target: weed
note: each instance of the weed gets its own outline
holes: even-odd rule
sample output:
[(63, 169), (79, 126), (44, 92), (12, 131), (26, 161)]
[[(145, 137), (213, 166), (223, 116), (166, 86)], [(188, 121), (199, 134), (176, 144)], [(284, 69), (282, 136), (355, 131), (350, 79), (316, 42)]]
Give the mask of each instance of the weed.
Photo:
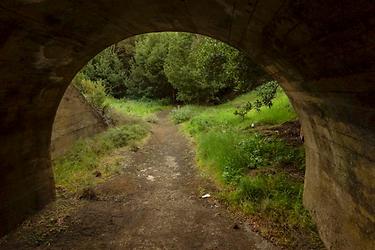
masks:
[(250, 110), (243, 115), (243, 119), (238, 119), (233, 112), (246, 103), (255, 102), (257, 97), (256, 93), (250, 93), (239, 97), (230, 102), (221, 105), (208, 107), (189, 106), (180, 108), (174, 115), (179, 123), (183, 123), (183, 130), (194, 137), (197, 145), (197, 156), (201, 169), (214, 179), (223, 189), (219, 196), (233, 206), (239, 208), (244, 212), (253, 216), (260, 217), (262, 221), (271, 221), (260, 228), (260, 232), (267, 236), (273, 237), (276, 229), (279, 243), (291, 247), (300, 239), (294, 237), (296, 230), (310, 240), (312, 245), (316, 244), (317, 233), (309, 215), (302, 205), (303, 182), (289, 174), (289, 167), (303, 176), (305, 166), (304, 161), (304, 148), (290, 146), (280, 139), (263, 135), (257, 132), (257, 125), (268, 125), (281, 124), (287, 121), (294, 120), (296, 116), (291, 105), (282, 90), (278, 90), (270, 108), (268, 106)]
[(228, 183), (237, 183), (241, 175), (252, 169), (262, 168), (272, 166), (296, 165), (299, 169), (304, 169), (304, 155), (302, 149), (288, 146), (282, 141), (278, 139), (263, 136), (255, 133), (245, 134), (235, 130), (223, 130), (219, 131), (211, 131), (201, 134), (198, 139), (198, 156), (204, 161), (214, 161), (215, 165), (222, 174), (223, 180)]
[(94, 170), (100, 170), (104, 177), (111, 175), (117, 171), (117, 167), (100, 166), (100, 158), (114, 149), (128, 145), (133, 142), (141, 139), (146, 136), (148, 129), (146, 125), (142, 124), (133, 124), (116, 128), (112, 128), (107, 131), (92, 138), (77, 141), (69, 151), (64, 155), (56, 159), (53, 163), (56, 185), (70, 192), (76, 193), (78, 191), (93, 185), (99, 180), (92, 174)]
[(107, 98), (106, 100), (106, 104), (124, 115), (129, 116), (147, 119), (153, 116), (157, 112), (165, 109), (169, 107), (170, 106), (165, 105), (165, 101), (163, 100), (157, 101), (159, 100), (136, 101), (138, 100), (127, 100), (123, 99), (119, 100), (114, 98)]
[(107, 97), (106, 93), (105, 92), (105, 87), (103, 83), (99, 81), (92, 81), (84, 78), (84, 77), (81, 72), (73, 79), (72, 83), (85, 97), (88, 102), (92, 105), (98, 110), (102, 112), (106, 108), (105, 101)]
[(179, 124), (188, 121), (193, 117), (196, 112), (196, 108), (194, 106), (190, 105), (187, 105), (182, 108), (177, 109), (173, 109), (171, 112), (171, 116), (174, 123)]

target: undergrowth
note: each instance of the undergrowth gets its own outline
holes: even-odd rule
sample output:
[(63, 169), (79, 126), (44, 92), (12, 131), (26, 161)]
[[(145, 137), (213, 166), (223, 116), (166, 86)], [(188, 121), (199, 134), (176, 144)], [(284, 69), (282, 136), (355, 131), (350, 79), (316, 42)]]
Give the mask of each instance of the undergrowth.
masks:
[[(143, 123), (132, 124), (110, 129), (91, 138), (84, 139), (77, 141), (67, 153), (60, 157), (54, 160), (53, 164), (56, 186), (70, 192), (75, 193), (83, 189), (94, 185), (107, 177), (112, 175), (118, 171), (119, 166), (115, 164), (105, 165), (107, 164), (99, 164), (102, 157), (114, 150), (131, 144), (143, 138), (147, 135), (148, 131), (147, 125)], [(93, 172), (95, 171), (99, 171), (102, 178), (97, 178)]]
[[(59, 222), (68, 217), (84, 203), (80, 203), (76, 198), (82, 196), (86, 191), (100, 183), (104, 182), (114, 175), (121, 173), (125, 152), (130, 148), (138, 148), (140, 143), (142, 143), (150, 131), (149, 121), (155, 117), (155, 113), (164, 108), (164, 104), (157, 102), (127, 101), (125, 104), (120, 104), (124, 101), (112, 99), (105, 95), (101, 104), (106, 107), (106, 112), (114, 122), (114, 126), (103, 132), (94, 136), (76, 141), (68, 151), (63, 155), (53, 160), (52, 164), (54, 173), (57, 192), (59, 199), (51, 205), (54, 209), (52, 210), (46, 209), (47, 214), (42, 213), (38, 214), (38, 224), (31, 222), (25, 226), (26, 233), (22, 233), (22, 237), (32, 244), (40, 245), (43, 244), (48, 245), (51, 238), (54, 235), (65, 229), (65, 225)], [(95, 92), (89, 96), (94, 96)]]
[[(309, 214), (302, 205), (303, 183), (303, 178), (305, 167), (303, 146), (290, 146), (284, 141), (275, 137), (262, 135), (257, 128), (261, 126), (277, 125), (297, 118), (287, 96), (279, 89), (271, 107), (262, 107), (259, 112), (251, 109), (242, 119), (234, 114), (235, 110), (242, 105), (256, 99), (256, 95), (252, 93), (241, 96), (230, 102), (221, 105), (208, 107), (194, 106), (187, 106), (174, 110), (171, 115), (174, 123), (182, 123), (182, 130), (193, 137), (197, 145), (197, 160), (203, 172), (214, 180), (221, 188), (220, 198), (233, 207), (239, 208), (242, 212), (255, 218), (260, 217), (262, 221), (269, 221), (260, 226), (260, 233), (269, 238), (276, 238), (277, 244), (291, 248), (299, 248), (302, 241), (313, 249), (318, 249), (322, 246), (317, 232)], [(297, 177), (289, 173), (297, 173)]]
[(136, 117), (146, 119), (144, 120), (152, 121), (156, 118), (155, 113), (163, 110), (169, 107), (166, 102), (162, 100), (137, 100), (123, 99), (107, 98), (105, 103), (122, 114), (128, 116)]
[(304, 169), (304, 151), (300, 148), (295, 148), (287, 146), (283, 141), (270, 137), (266, 137), (256, 133), (243, 133), (233, 130), (223, 130), (219, 131), (211, 131), (200, 134), (197, 138), (199, 144), (198, 153), (199, 160), (215, 166), (222, 174), (221, 180), (228, 184), (233, 183), (237, 184), (239, 179), (250, 171), (256, 169), (261, 169), (271, 167), (278, 167), (291, 166), (296, 167), (303, 171)]
[[(83, 189), (94, 185), (117, 172), (119, 168), (119, 162), (116, 162), (115, 157), (109, 162), (101, 162), (115, 150), (130, 145), (134, 144), (148, 135), (149, 129), (147, 122), (152, 123), (157, 122), (156, 112), (168, 108), (167, 103), (162, 100), (135, 100), (115, 99), (104, 94), (104, 96), (100, 95), (101, 105), (105, 108), (105, 112), (113, 122), (114, 126), (106, 131), (91, 138), (87, 138), (76, 142), (69, 151), (62, 156), (54, 160), (53, 164), (55, 176), (56, 186), (71, 193), (75, 193)], [(86, 94), (89, 93), (89, 97), (97, 95), (97, 91), (91, 91), (90, 84), (86, 86), (84, 80), (77, 78), (76, 82), (81, 82), (80, 86), (84, 89)], [(97, 178), (95, 172), (99, 172), (101, 178)]]

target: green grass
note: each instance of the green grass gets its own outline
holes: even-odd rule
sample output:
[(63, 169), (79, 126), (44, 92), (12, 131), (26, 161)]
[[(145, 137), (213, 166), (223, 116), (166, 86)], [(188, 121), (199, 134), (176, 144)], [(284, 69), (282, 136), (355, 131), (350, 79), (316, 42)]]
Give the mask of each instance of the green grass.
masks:
[(105, 103), (116, 110), (124, 115), (129, 116), (147, 119), (154, 119), (155, 113), (165, 109), (169, 107), (162, 101), (156, 100), (148, 100), (144, 101), (138, 100), (133, 100), (121, 99), (121, 100), (113, 98), (107, 98)]
[[(106, 97), (104, 105), (110, 108), (107, 114), (114, 120), (117, 127), (112, 128), (91, 138), (77, 141), (67, 153), (60, 157), (54, 160), (53, 164), (55, 177), (56, 186), (71, 193), (76, 193), (83, 189), (94, 185), (117, 172), (119, 168), (118, 162), (110, 159), (105, 162), (102, 161), (116, 149), (133, 144), (146, 136), (149, 131), (148, 124), (144, 121), (155, 122), (157, 118), (155, 113), (164, 109), (169, 108), (162, 101), (142, 100), (119, 100), (114, 98)], [(93, 175), (94, 171), (99, 171), (103, 178), (98, 178)], [(117, 159), (114, 155), (111, 159)]]
[(290, 227), (296, 227), (314, 228), (311, 220), (306, 211), (302, 205), (302, 200), (303, 184), (290, 179), (287, 174), (267, 175), (269, 174), (260, 174), (253, 177), (245, 176), (241, 178), (234, 192), (230, 193), (229, 200), (233, 203), (242, 207), (246, 212), (251, 214), (260, 213), (264, 214), (281, 222), (285, 223)]
[[(288, 145), (280, 139), (264, 136), (257, 131), (258, 126), (278, 125), (288, 121), (295, 120), (297, 116), (289, 102), (288, 97), (279, 89), (271, 108), (263, 107), (259, 112), (252, 110), (242, 119), (238, 116), (234, 115), (234, 111), (239, 107), (249, 101), (253, 101), (257, 98), (254, 93), (245, 94), (227, 103), (216, 106), (209, 106), (205, 107), (192, 105), (186, 106), (172, 112), (172, 118), (175, 123), (181, 123), (183, 131), (194, 137), (197, 147), (197, 160), (203, 172), (212, 178), (220, 186), (222, 191), (219, 195), (225, 202), (249, 215), (262, 217), (262, 221), (271, 222), (263, 228), (264, 236), (273, 237), (274, 231), (279, 231), (278, 242), (282, 245), (289, 247), (295, 247), (297, 243), (296, 230), (304, 235), (309, 235), (306, 240), (313, 247), (320, 242), (313, 223), (308, 213), (302, 206), (303, 181), (290, 175), (288, 171), (298, 172), (303, 176), (305, 166), (304, 161), (304, 149), (300, 147), (293, 147)], [(251, 124), (255, 124), (255, 128), (252, 128)]]
[(188, 121), (192, 118), (199, 113), (204, 110), (201, 106), (193, 105), (186, 105), (181, 108), (177, 109), (173, 109), (171, 112), (171, 116), (173, 121), (177, 124), (179, 124)]
[[(110, 153), (114, 150), (131, 144), (145, 137), (149, 131), (146, 125), (139, 123), (141, 124), (131, 124), (116, 128), (112, 128), (96, 136), (82, 140), (77, 141), (68, 152), (54, 161), (53, 166), (55, 177), (56, 186), (72, 193), (77, 193), (83, 189), (94, 185), (104, 178), (112, 175), (118, 171), (118, 164), (102, 164), (101, 160), (105, 155)], [(100, 171), (103, 178), (96, 178), (93, 173), (95, 171)]]
[(315, 230), (310, 217), (302, 205), (303, 183), (298, 179), (290, 177), (284, 166), (294, 169), (298, 168), (303, 171), (304, 169), (304, 152), (302, 148), (288, 146), (281, 140), (270, 137), (266, 137), (256, 133), (252, 133), (246, 132), (230, 131), (210, 131), (199, 135), (196, 139), (198, 146), (198, 151), (197, 155), (200, 166), (212, 176), (222, 186), (224, 191), (221, 195), (223, 200), (234, 206), (239, 208), (246, 213), (252, 215), (259, 215), (272, 221), (276, 221), (284, 227), (286, 226), (291, 230), (297, 227), (302, 230)]
[(244, 121), (239, 117), (234, 115), (235, 110), (240, 106), (244, 104), (248, 101), (253, 101), (257, 98), (254, 93), (245, 94), (237, 98), (230, 102), (216, 106), (211, 106), (205, 107), (194, 105), (188, 105), (172, 111), (172, 119), (177, 123), (189, 121), (184, 127), (191, 133), (199, 132), (204, 128), (208, 129), (212, 127), (229, 127), (241, 129), (249, 127), (253, 122), (256, 126), (267, 124), (267, 125), (280, 124), (287, 121), (294, 120), (298, 117), (297, 116), (292, 107), (285, 93), (279, 90), (271, 108), (266, 107), (262, 107), (260, 113), (253, 109), (246, 115)]
[(228, 129), (219, 131), (212, 130), (201, 134), (196, 138), (198, 142), (198, 158), (203, 165), (212, 166), (221, 174), (220, 181), (230, 184), (230, 183), (237, 184), (239, 179), (251, 170), (271, 167), (294, 166), (304, 171), (304, 152), (302, 148), (297, 148), (286, 145), (283, 141), (270, 137), (266, 137), (256, 133), (250, 133), (246, 132), (240, 133), (237, 131)]

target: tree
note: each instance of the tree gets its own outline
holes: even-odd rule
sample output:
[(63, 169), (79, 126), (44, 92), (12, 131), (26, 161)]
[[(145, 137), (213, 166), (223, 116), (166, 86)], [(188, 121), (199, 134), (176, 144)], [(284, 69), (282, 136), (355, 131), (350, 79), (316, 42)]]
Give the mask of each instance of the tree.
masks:
[(269, 79), (263, 70), (237, 50), (219, 41), (204, 36), (188, 33), (165, 32), (167, 33), (154, 33), (143, 35), (128, 39), (110, 47), (91, 60), (83, 70), (85, 77), (90, 80), (103, 83), (107, 93), (115, 97), (120, 98), (125, 96), (133, 98), (167, 98), (184, 103), (221, 103), (242, 93), (252, 90), (261, 83)]
[(198, 84), (196, 82), (196, 78), (193, 71), (191, 69), (191, 62), (189, 56), (191, 52), (191, 47), (194, 40), (194, 35), (189, 33), (169, 33), (168, 36), (169, 43), (168, 44), (168, 54), (165, 60), (164, 67), (164, 71), (168, 80), (176, 91), (177, 93), (176, 99), (179, 101), (188, 102), (193, 102), (197, 97), (199, 90), (195, 88)]
[(96, 82), (102, 82), (104, 85), (107, 93), (115, 97), (121, 97), (125, 95), (126, 88), (125, 83), (127, 79), (124, 70), (123, 65), (116, 52), (115, 46), (111, 46), (100, 53), (89, 62), (82, 70), (84, 77), (89, 80)]
[(248, 102), (243, 105), (236, 110), (235, 110), (234, 114), (240, 116), (243, 121), (248, 112), (254, 109), (258, 112), (260, 111), (261, 107), (265, 106), (269, 108), (271, 108), (273, 104), (273, 100), (276, 96), (277, 90), (279, 86), (277, 82), (275, 81), (270, 81), (258, 87), (255, 91), (255, 92), (257, 96), (256, 100), (253, 102)]
[(134, 59), (131, 65), (130, 79), (127, 83), (127, 95), (138, 98), (142, 97), (153, 98), (162, 98), (174, 96), (174, 90), (167, 78), (164, 72), (164, 65), (165, 59), (168, 53), (168, 40), (166, 34), (147, 34), (139, 37), (136, 42)]
[(202, 103), (219, 103), (225, 101), (230, 95), (234, 96), (254, 88), (260, 84), (259, 78), (265, 75), (265, 72), (244, 56), (237, 50), (219, 41), (207, 37), (185, 33), (172, 33), (169, 37), (169, 48), (167, 57), (165, 61), (164, 70), (168, 79), (177, 91), (177, 100), (187, 103), (195, 102)]

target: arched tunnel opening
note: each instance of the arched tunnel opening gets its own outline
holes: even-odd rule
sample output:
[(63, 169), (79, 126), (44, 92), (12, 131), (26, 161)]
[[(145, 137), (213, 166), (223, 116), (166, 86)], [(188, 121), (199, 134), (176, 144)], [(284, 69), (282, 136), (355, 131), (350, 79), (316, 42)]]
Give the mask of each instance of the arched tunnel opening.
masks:
[(54, 198), (54, 183), (50, 160), (50, 139), (54, 117), (59, 103), (67, 87), (74, 76), (91, 58), (104, 48), (128, 37), (139, 34), (158, 31), (181, 31), (203, 34), (225, 42), (241, 50), (260, 65), (279, 82), (288, 95), (300, 118), (305, 138), (306, 156), (306, 171), (304, 195), (304, 204), (311, 213), (318, 226), (321, 237), (327, 247), (335, 249), (370, 249), (374, 241), (374, 147), (375, 143), (374, 118), (373, 18), (374, 5), (371, 1), (345, 2), (338, 6), (335, 2), (279, 1), (195, 1), (94, 1), (90, 2), (52, 1), (6, 1), (0, 4), (0, 28), (1, 32), (0, 49), (1, 72), (0, 85), (0, 112), (2, 119), (0, 126), (2, 144), (0, 155), (2, 160), (0, 180), (1, 199), (0, 210), (0, 233), (4, 234), (13, 228), (34, 211), (41, 209)]
[[(229, 153), (226, 157), (237, 154), (250, 155), (243, 158), (231, 157), (237, 162), (221, 174), (228, 183), (240, 178), (236, 171), (242, 169), (250, 175), (256, 173), (258, 168), (266, 172), (255, 176), (264, 183), (260, 187), (266, 193), (272, 194), (253, 202), (261, 211), (274, 210), (274, 221), (278, 220), (285, 237), (293, 238), (288, 247), (299, 247), (301, 241), (285, 232), (285, 223), (291, 223), (282, 217), (299, 217), (299, 221), (309, 221), (305, 227), (299, 222), (288, 226), (301, 235), (315, 234), (302, 243), (317, 248), (322, 247), (315, 230), (309, 230), (313, 225), (303, 209), (297, 209), (293, 216), (292, 207), (302, 207), (301, 194), (303, 190), (304, 160), (300, 139), (299, 123), (288, 98), (275, 81), (241, 52), (219, 41), (201, 35), (176, 32), (160, 32), (135, 36), (110, 46), (91, 59), (76, 75), (65, 92), (55, 115), (51, 139), (51, 156), (57, 200), (40, 213), (28, 220), (15, 232), (0, 242), (0, 248), (23, 248), (27, 244), (55, 247), (58, 241), (75, 248), (90, 248), (99, 242), (92, 240), (89, 245), (77, 244), (78, 240), (89, 227), (96, 237), (102, 239), (109, 225), (116, 234), (121, 234), (124, 229), (112, 225), (113, 221), (107, 218), (116, 210), (110, 204), (111, 199), (124, 200), (134, 195), (134, 178), (132, 168), (138, 169), (137, 176), (147, 182), (161, 182), (165, 185), (173, 185), (163, 178), (167, 172), (170, 179), (179, 178), (180, 186), (190, 186), (185, 172), (193, 172), (179, 156), (187, 157), (184, 143), (165, 118), (171, 119), (180, 126), (188, 127), (183, 122), (189, 121), (192, 130), (201, 131), (201, 125), (212, 126), (221, 115), (205, 117), (207, 113), (218, 112), (214, 109), (223, 105), (221, 113), (231, 116), (229, 121), (240, 122), (242, 126), (274, 135), (281, 133), (286, 141), (295, 147), (278, 146), (268, 149), (264, 145), (257, 148), (232, 148), (237, 144), (255, 145), (282, 143), (272, 136), (260, 138), (241, 134), (241, 130), (225, 131), (222, 138), (223, 128), (207, 135), (205, 144), (220, 143), (228, 144), (228, 140), (238, 133), (238, 138), (230, 147), (221, 149)], [(153, 125), (150, 139), (153, 150), (147, 145), (137, 146), (127, 132), (140, 133), (132, 130), (133, 126), (144, 126), (139, 118)], [(271, 161), (248, 151), (261, 149), (287, 152), (268, 155), (279, 160)], [(153, 209), (164, 211), (154, 201), (166, 198), (155, 192), (152, 199), (144, 200), (140, 197), (138, 202), (151, 203)], [(124, 159), (111, 149), (119, 146), (121, 154), (126, 154), (120, 147), (130, 145), (129, 150), (137, 152), (136, 156), (131, 155)], [(289, 205), (277, 211), (272, 204), (282, 203), (286, 193), (290, 193)], [(201, 200), (209, 200), (214, 193), (200, 185), (195, 185), (207, 194), (197, 195)], [(285, 165), (287, 170), (293, 172), (288, 179), (283, 172), (272, 173), (277, 165)], [(144, 117), (136, 110), (146, 105), (148, 109), (158, 109), (160, 113), (150, 112)], [(87, 204), (80, 208), (87, 201), (94, 203), (103, 203), (107, 210), (104, 214), (97, 211), (100, 206), (94, 207)], [(208, 109), (201, 115), (191, 116), (189, 103), (197, 109)], [(266, 119), (248, 118), (248, 113), (257, 109)], [(145, 192), (151, 193), (143, 182), (137, 179), (137, 185), (143, 187), (137, 195), (143, 197)], [(200, 151), (220, 153), (215, 146), (201, 147)], [(236, 248), (244, 245), (224, 236), (226, 242)], [(87, 223), (93, 216), (106, 218), (93, 225)], [(135, 220), (125, 228), (142, 228), (142, 224)], [(243, 203), (250, 194), (240, 194), (237, 199), (238, 204)], [(159, 133), (171, 134), (178, 139), (161, 139)], [(188, 203), (180, 206), (192, 211), (198, 209)], [(129, 209), (121, 213), (134, 217), (140, 217)], [(23, 239), (18, 239), (13, 235), (21, 235), (25, 238), (34, 238), (29, 244)], [(148, 219), (149, 228), (155, 228), (156, 219)], [(250, 183), (254, 179), (244, 176), (240, 183)], [(162, 157), (155, 156), (156, 148), (163, 148)], [(244, 189), (238, 188), (238, 193), (248, 193), (251, 187)], [(65, 235), (74, 233), (78, 236), (74, 239), (67, 239)], [(222, 224), (210, 225), (220, 232)], [(168, 149), (173, 147), (180, 148), (178, 154)], [(256, 91), (257, 100), (247, 93)], [(120, 179), (116, 178), (119, 172), (126, 172)], [(167, 216), (172, 217), (177, 211), (169, 211)], [(186, 216), (179, 216), (179, 220), (185, 223)], [(276, 118), (268, 110), (281, 114)], [(152, 233), (153, 245), (158, 237)], [(132, 163), (133, 158), (140, 158), (144, 159)], [(172, 173), (162, 166), (172, 167)], [(135, 233), (128, 229), (129, 238)], [(171, 112), (167, 104), (175, 106)], [(148, 155), (142, 154), (144, 146)], [(175, 206), (165, 201), (165, 206)], [(135, 205), (127, 203), (127, 207), (131, 208)], [(193, 219), (196, 225), (203, 223)], [(181, 235), (173, 235), (181, 241)], [(184, 232), (187, 228), (174, 230)], [(198, 237), (197, 241), (208, 242)], [(256, 102), (261, 102), (260, 106), (256, 108)], [(154, 165), (150, 161), (163, 163)], [(58, 234), (64, 227), (66, 232)], [(296, 183), (292, 177), (299, 178)], [(266, 239), (273, 236), (265, 234)], [(107, 141), (108, 134), (110, 139), (113, 143)], [(273, 123), (276, 127), (267, 127)], [(147, 210), (147, 204), (141, 210)], [(248, 241), (246, 247), (252, 247)], [(275, 186), (267, 189), (266, 185)], [(187, 199), (182, 195), (181, 201)], [(264, 160), (253, 160), (260, 157)], [(79, 221), (75, 227), (71, 225)], [(158, 138), (157, 144), (154, 137)]]

